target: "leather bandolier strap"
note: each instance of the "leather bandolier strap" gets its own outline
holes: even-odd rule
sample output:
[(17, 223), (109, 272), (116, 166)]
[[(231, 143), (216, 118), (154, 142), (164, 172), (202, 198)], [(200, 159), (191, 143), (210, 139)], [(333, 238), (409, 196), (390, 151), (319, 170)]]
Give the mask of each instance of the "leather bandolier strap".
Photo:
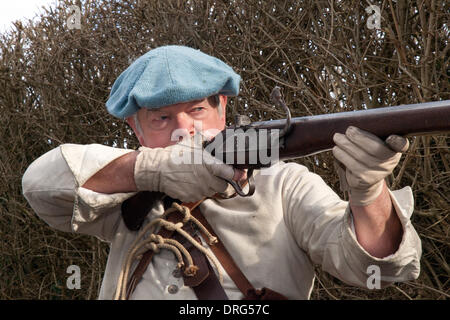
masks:
[[(198, 299), (205, 300), (226, 300), (228, 299), (223, 288), (220, 283), (206, 256), (186, 239), (173, 230), (168, 230), (162, 227), (157, 234), (164, 238), (171, 238), (178, 241), (184, 246), (191, 256), (195, 265), (198, 269), (193, 276), (188, 276), (183, 273), (184, 285), (191, 287), (194, 291)], [(128, 300), (142, 277), (153, 257), (154, 251), (149, 248), (143, 255), (136, 268), (131, 276), (127, 289), (126, 297)], [(201, 241), (197, 234), (196, 226), (193, 223), (189, 222), (183, 225), (183, 229), (197, 241), (201, 244)], [(184, 217), (179, 211), (175, 211), (167, 216), (167, 220), (175, 224), (182, 221)], [(132, 209), (132, 205), (125, 207), (125, 214), (131, 214), (127, 210)], [(191, 209), (197, 204), (182, 204)], [(122, 207), (122, 214), (124, 214), (124, 207)], [(142, 205), (140, 208), (146, 207)], [(184, 264), (187, 265), (187, 260)], [(133, 225), (137, 225), (135, 222)]]
[[(219, 261), (222, 266), (244, 296), (243, 300), (287, 300), (286, 297), (268, 288), (257, 289), (256, 290), (237, 265), (234, 260), (225, 247), (206, 219), (201, 213), (198, 206), (192, 211), (192, 215), (214, 236), (220, 241), (209, 247)], [(202, 236), (206, 239), (206, 234)]]
[[(187, 207), (191, 210), (191, 214), (214, 236), (218, 239), (218, 242), (209, 247), (227, 273), (244, 296), (243, 300), (286, 300), (286, 297), (268, 288), (255, 289), (239, 268), (213, 229), (200, 211), (199, 206), (202, 201), (194, 203), (183, 203), (182, 205)], [(165, 238), (172, 238), (180, 242), (188, 251), (191, 255), (195, 265), (199, 268), (194, 276), (187, 276), (183, 274), (184, 284), (192, 288), (199, 300), (228, 300), (227, 296), (206, 256), (187, 240), (176, 232), (161, 228), (158, 234)], [(127, 227), (131, 230), (135, 228), (139, 229), (152, 206), (148, 204), (149, 198), (146, 192), (141, 192), (124, 202), (122, 206), (122, 216)], [(127, 290), (127, 298), (128, 300), (146, 270), (154, 254), (155, 251), (149, 250), (144, 253), (142, 258), (133, 273), (130, 279)], [(183, 224), (183, 229), (201, 244), (201, 241), (197, 234), (200, 231), (204, 239), (208, 239), (208, 237), (191, 222)], [(166, 219), (174, 224), (183, 220), (183, 215), (179, 212), (172, 212)], [(164, 200), (167, 209), (174, 200), (166, 196)]]

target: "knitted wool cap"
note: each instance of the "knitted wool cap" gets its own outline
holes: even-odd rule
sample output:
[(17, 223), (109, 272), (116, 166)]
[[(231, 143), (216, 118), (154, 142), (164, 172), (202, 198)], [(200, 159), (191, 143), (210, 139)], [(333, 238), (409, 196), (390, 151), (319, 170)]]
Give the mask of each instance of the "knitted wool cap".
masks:
[(212, 95), (221, 94), (229, 96), (238, 95), (239, 89), (240, 76), (234, 72), (232, 68), (220, 60), (194, 49), (183, 46), (164, 46), (149, 51), (135, 61), (118, 77), (113, 85), (109, 98), (106, 104), (108, 112), (118, 118), (125, 118), (135, 113), (141, 108), (154, 109), (183, 102), (203, 99)]

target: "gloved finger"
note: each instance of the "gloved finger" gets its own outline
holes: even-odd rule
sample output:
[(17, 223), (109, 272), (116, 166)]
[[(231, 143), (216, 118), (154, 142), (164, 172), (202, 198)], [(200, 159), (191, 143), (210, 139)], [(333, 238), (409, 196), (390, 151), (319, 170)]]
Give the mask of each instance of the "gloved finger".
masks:
[(211, 155), (208, 151), (202, 150), (202, 155), (203, 163), (207, 166), (218, 165), (222, 165), (226, 164), (221, 160), (223, 159), (215, 158), (217, 157)]
[(358, 161), (344, 151), (344, 150), (337, 146), (335, 146), (332, 150), (333, 155), (335, 158), (337, 160), (344, 165), (347, 169), (347, 170), (351, 169), (353, 171), (357, 173), (362, 172), (369, 170), (370, 169), (366, 167)]
[[(378, 167), (374, 168), (367, 167), (365, 164), (357, 160), (340, 148), (336, 146), (332, 150), (335, 158), (343, 164), (347, 168), (347, 172), (350, 171), (359, 179), (360, 179), (368, 184), (374, 183), (388, 175), (398, 160), (398, 159), (389, 160)], [(353, 187), (354, 185), (352, 181), (348, 180), (349, 185)]]
[(208, 187), (208, 191), (204, 193), (207, 194), (205, 195), (211, 196), (215, 194), (216, 193), (221, 193), (225, 192), (228, 187), (228, 182), (225, 180), (219, 177), (212, 177), (208, 183), (207, 182)]
[(393, 157), (396, 152), (392, 150), (379, 138), (371, 133), (352, 126), (349, 126), (347, 129), (345, 134), (348, 138), (351, 141), (373, 156), (380, 159), (387, 159)]
[(349, 186), (346, 177), (346, 169), (344, 165), (336, 159), (335, 158), (333, 162), (336, 172), (337, 172), (340, 184), (340, 190), (343, 191), (347, 191), (349, 190)]
[(390, 135), (385, 141), (388, 146), (394, 151), (403, 153), (407, 151), (409, 147), (409, 140), (406, 138), (396, 135)]
[(340, 148), (353, 158), (361, 163), (365, 164), (366, 167), (371, 168), (375, 168), (383, 164), (388, 159), (383, 159), (377, 158), (368, 153), (363, 149), (359, 146), (349, 140), (347, 136), (339, 133), (336, 133), (333, 137), (334, 143), (335, 141), (336, 146)]
[(206, 196), (210, 196), (218, 192), (224, 192), (228, 186), (228, 182), (222, 177), (216, 175), (221, 174), (227, 177), (233, 176), (233, 169), (230, 167), (231, 172), (228, 172), (227, 165), (221, 164), (219, 165), (208, 166), (200, 165), (193, 167), (196, 180), (196, 185), (198, 190), (195, 190), (195, 192), (199, 191), (202, 195)]
[(231, 180), (234, 178), (235, 172), (233, 167), (229, 165), (225, 164), (217, 163), (214, 163), (207, 165), (209, 171), (215, 176), (225, 179)]

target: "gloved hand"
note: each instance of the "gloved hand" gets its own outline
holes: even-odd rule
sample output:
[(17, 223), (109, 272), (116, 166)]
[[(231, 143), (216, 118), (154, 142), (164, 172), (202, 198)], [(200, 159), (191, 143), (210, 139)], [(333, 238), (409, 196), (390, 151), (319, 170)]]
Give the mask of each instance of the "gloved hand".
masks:
[(157, 191), (163, 192), (173, 198), (178, 199), (184, 202), (194, 202), (213, 195), (216, 193), (224, 193), (228, 187), (228, 183), (221, 178), (232, 180), (234, 175), (234, 170), (231, 166), (224, 164), (205, 151), (198, 145), (192, 142), (195, 139), (186, 139), (179, 143), (165, 148), (151, 148), (143, 147), (139, 148), (140, 153), (137, 156), (135, 164), (134, 177), (138, 190)]
[(349, 191), (350, 195), (350, 204), (358, 206), (365, 206), (373, 202), (380, 194), (383, 188), (385, 178), (391, 173), (398, 163), (401, 157), (401, 153), (407, 151), (409, 144), (408, 140), (397, 135), (391, 135), (384, 142), (376, 136), (370, 133), (351, 126), (347, 128), (345, 135), (337, 133), (332, 137), (336, 145), (333, 149), (333, 155), (338, 161), (337, 166), (342, 191)]

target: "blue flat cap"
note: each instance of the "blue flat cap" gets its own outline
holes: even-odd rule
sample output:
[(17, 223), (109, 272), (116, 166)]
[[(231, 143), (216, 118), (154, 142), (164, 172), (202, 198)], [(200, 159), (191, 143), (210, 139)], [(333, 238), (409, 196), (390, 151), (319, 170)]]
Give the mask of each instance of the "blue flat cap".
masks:
[(219, 59), (188, 47), (171, 45), (161, 47), (151, 50), (136, 60), (118, 77), (113, 85), (109, 98), (106, 103), (108, 112), (114, 116), (123, 119), (135, 113), (141, 108), (155, 109), (174, 104), (202, 99), (217, 94), (232, 96), (238, 95), (239, 89), (240, 76), (234, 72), (232, 68)]

